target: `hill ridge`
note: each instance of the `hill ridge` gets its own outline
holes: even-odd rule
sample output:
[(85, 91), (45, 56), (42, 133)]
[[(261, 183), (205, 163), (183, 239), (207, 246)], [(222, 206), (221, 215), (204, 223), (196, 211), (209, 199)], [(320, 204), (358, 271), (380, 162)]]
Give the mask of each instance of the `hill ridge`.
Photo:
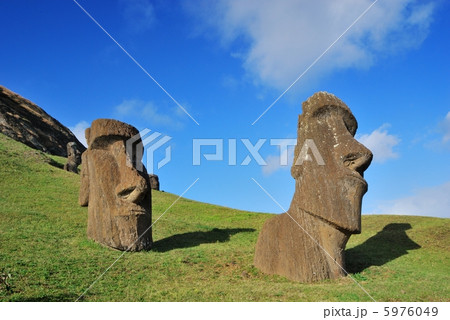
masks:
[(57, 120), (51, 116), (43, 109), (34, 103), (18, 94), (0, 85), (0, 132), (15, 140), (23, 143), (33, 148), (52, 154), (67, 157), (67, 151), (66, 147), (68, 142), (75, 142), (82, 153), (86, 149), (69, 129), (63, 125)]

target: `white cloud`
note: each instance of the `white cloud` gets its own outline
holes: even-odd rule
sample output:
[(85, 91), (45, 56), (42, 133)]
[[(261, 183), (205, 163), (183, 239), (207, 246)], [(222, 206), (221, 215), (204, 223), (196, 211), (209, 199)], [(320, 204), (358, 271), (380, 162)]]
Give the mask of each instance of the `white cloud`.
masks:
[(152, 102), (144, 101), (136, 99), (129, 100), (125, 100), (114, 108), (116, 115), (121, 118), (139, 118), (144, 120), (153, 125), (159, 126), (180, 127), (182, 124), (180, 120), (185, 114), (179, 112), (178, 108), (170, 108), (163, 112)]
[(374, 213), (379, 214), (415, 215), (450, 218), (450, 182), (443, 183), (445, 184), (432, 187), (424, 188), (416, 191), (414, 195), (386, 202), (380, 206)]
[[(315, 1), (283, 0), (276, 1), (268, 0), (223, 0), (214, 2), (208, 1), (190, 6), (189, 10), (201, 18), (207, 27), (216, 29), (223, 44), (232, 46), (233, 56), (240, 57), (247, 72), (260, 82), (283, 90), (291, 83), (350, 26), (361, 13), (369, 7), (373, 0), (319, 0)], [(322, 62), (314, 67), (315, 72), (329, 72), (337, 68), (360, 67), (368, 67), (373, 64), (377, 54), (410, 48), (420, 45), (427, 35), (434, 10), (433, 2), (419, 3), (414, 0), (399, 0), (397, 1), (378, 1), (336, 44), (324, 57)]]
[(428, 149), (438, 153), (450, 151), (450, 110), (443, 119), (437, 123), (435, 127), (430, 131), (426, 132), (418, 139), (414, 142), (418, 141), (423, 140), (424, 142), (423, 146)]
[(356, 137), (358, 141), (364, 145), (371, 150), (374, 156), (374, 162), (383, 163), (388, 160), (398, 158), (399, 154), (393, 150), (395, 146), (399, 144), (400, 140), (397, 136), (389, 134), (387, 130), (388, 125), (386, 124), (380, 127), (369, 134), (364, 134)]
[(440, 123), (440, 127), (443, 133), (443, 136), (442, 141), (444, 144), (450, 142), (450, 112), (448, 112), (444, 120)]
[(74, 126), (69, 128), (79, 141), (86, 147), (87, 147), (87, 143), (85, 137), (85, 131), (90, 125), (89, 123), (85, 121), (81, 121)]
[(268, 155), (265, 159), (266, 165), (261, 166), (263, 175), (267, 176), (272, 174), (280, 170), (289, 170), (292, 166), (294, 155), (294, 150), (295, 150), (294, 146), (289, 146), (291, 147), (287, 147), (287, 160), (286, 158), (286, 154), (282, 154), (280, 151), (278, 155)]
[(265, 158), (267, 165), (262, 166), (262, 171), (265, 176), (270, 175), (277, 171), (281, 169), (288, 169), (291, 167), (292, 163), (291, 163), (287, 165), (283, 165), (281, 164), (281, 160), (279, 155), (270, 155)]
[(148, 29), (154, 24), (155, 20), (155, 14), (153, 5), (147, 0), (122, 0), (119, 2), (121, 9), (122, 13), (129, 29), (134, 32), (139, 32), (144, 31)]

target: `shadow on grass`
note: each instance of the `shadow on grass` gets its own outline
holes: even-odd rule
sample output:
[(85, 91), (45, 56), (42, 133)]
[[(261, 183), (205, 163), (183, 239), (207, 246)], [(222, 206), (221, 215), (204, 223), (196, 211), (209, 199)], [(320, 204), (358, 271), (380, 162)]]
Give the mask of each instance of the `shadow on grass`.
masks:
[(50, 165), (60, 169), (64, 169), (64, 165), (50, 158), (48, 158), (47, 163), (50, 164)]
[(346, 270), (350, 273), (358, 273), (372, 266), (381, 266), (401, 256), (408, 254), (408, 250), (420, 249), (422, 247), (410, 239), (405, 232), (413, 227), (408, 223), (392, 223), (387, 225), (378, 233), (361, 244), (345, 251), (346, 263)]
[(230, 236), (238, 233), (245, 232), (253, 232), (257, 230), (250, 228), (230, 228), (223, 229), (213, 228), (215, 229), (206, 232), (202, 231), (190, 232), (171, 236), (154, 242), (153, 246), (151, 250), (158, 252), (166, 252), (175, 249), (194, 247), (206, 243), (226, 242), (230, 240)]
[(13, 296), (10, 300), (7, 301), (16, 302), (74, 302), (78, 297), (78, 295), (72, 294), (58, 294), (54, 295), (41, 295), (33, 297), (34, 296), (28, 297)]

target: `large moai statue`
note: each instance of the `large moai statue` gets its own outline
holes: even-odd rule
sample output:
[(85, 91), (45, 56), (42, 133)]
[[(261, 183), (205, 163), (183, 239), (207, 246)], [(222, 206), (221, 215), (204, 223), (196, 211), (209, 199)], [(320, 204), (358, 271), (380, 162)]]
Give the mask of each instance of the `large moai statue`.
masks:
[[(142, 166), (141, 159), (143, 153), (138, 130), (130, 125), (119, 121), (108, 119), (98, 119), (93, 121), (91, 127), (86, 130), (86, 139), (89, 147), (82, 155), (81, 188), (80, 186), (79, 202), (81, 206), (88, 206), (88, 227), (87, 233), (89, 238), (107, 246), (121, 250), (137, 251), (150, 249), (152, 244), (151, 215), (151, 194), (149, 178), (144, 166)], [(134, 151), (128, 148), (126, 141), (132, 137)], [(144, 169), (139, 172), (136, 167)]]
[(78, 149), (77, 144), (74, 142), (71, 142), (67, 143), (67, 156), (68, 154), (67, 162), (64, 166), (64, 170), (76, 173), (78, 173), (78, 166), (80, 165), (81, 161), (81, 153)]
[(282, 275), (296, 281), (307, 282), (338, 278), (345, 275), (344, 249), (350, 236), (361, 232), (361, 208), (362, 198), (368, 187), (363, 177), (363, 173), (371, 163), (372, 153), (354, 138), (357, 128), (357, 122), (347, 105), (334, 95), (324, 92), (318, 92), (305, 101), (302, 106), (303, 111), (298, 120), (298, 134), (291, 173), (295, 181), (295, 192), (288, 211), (265, 222), (257, 242), (254, 260), (254, 265), (265, 273)]

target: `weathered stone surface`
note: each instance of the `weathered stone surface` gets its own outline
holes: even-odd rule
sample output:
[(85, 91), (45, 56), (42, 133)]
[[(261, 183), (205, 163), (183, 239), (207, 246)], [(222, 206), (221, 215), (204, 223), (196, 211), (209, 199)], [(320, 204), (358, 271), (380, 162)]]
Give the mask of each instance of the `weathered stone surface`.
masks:
[[(88, 149), (82, 155), (82, 161), (81, 182), (79, 198), (80, 205), (88, 207), (88, 228), (87, 233), (89, 238), (108, 246), (121, 250), (137, 251), (150, 249), (152, 242), (151, 217), (151, 195), (149, 178), (145, 168), (142, 173), (136, 169), (136, 163), (141, 163), (142, 159), (134, 158), (139, 152), (127, 155), (126, 140), (139, 134), (137, 129), (125, 123), (109, 119), (98, 119), (93, 121), (91, 127), (86, 130), (86, 139), (88, 143)], [(135, 146), (142, 148), (142, 143)]]
[[(295, 191), (289, 211), (266, 221), (258, 238), (254, 260), (254, 265), (265, 273), (282, 275), (296, 281), (309, 282), (344, 276), (345, 265), (344, 254), (345, 246), (351, 234), (361, 232), (361, 200), (367, 189), (367, 183), (363, 178), (363, 173), (372, 161), (372, 153), (354, 138), (357, 128), (357, 122), (350, 110), (342, 101), (333, 95), (325, 92), (318, 92), (302, 104), (303, 113), (299, 116), (297, 144), (294, 155), (294, 162), (290, 172), (296, 181)], [(313, 149), (317, 147), (318, 155)]]
[(159, 177), (155, 174), (149, 174), (150, 183), (151, 189), (159, 191), (160, 189)]
[(64, 166), (64, 170), (76, 173), (78, 173), (78, 167), (81, 163), (81, 153), (78, 149), (77, 144), (74, 142), (69, 142), (67, 145), (67, 150), (68, 158), (67, 162)]
[(0, 132), (15, 140), (23, 143), (33, 148), (55, 155), (67, 157), (67, 151), (66, 147), (68, 142), (75, 142), (81, 153), (86, 149), (78, 140), (70, 130), (48, 114), (37, 105), (0, 85)]

